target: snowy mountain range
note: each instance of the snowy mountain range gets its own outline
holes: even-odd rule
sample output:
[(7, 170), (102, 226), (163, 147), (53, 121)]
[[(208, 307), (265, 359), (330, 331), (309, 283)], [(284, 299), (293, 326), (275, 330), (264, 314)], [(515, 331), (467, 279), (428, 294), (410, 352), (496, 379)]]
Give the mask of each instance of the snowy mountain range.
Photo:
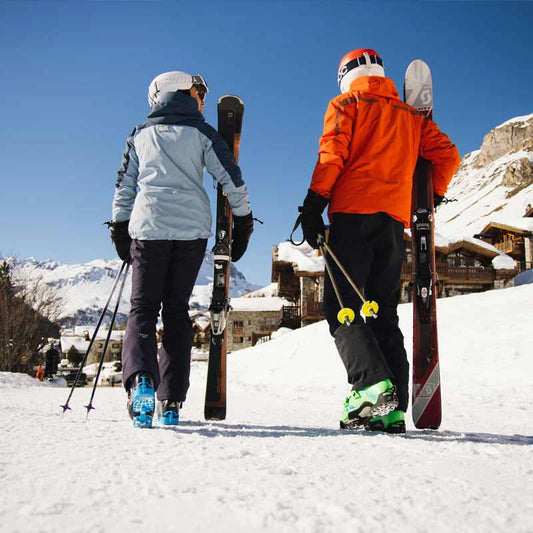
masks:
[(512, 119), (496, 127), (486, 135), (480, 149), (465, 156), (451, 183), (446, 196), (457, 201), (439, 206), (436, 215), (436, 233), (449, 240), (460, 240), (480, 233), (489, 222), (498, 222), (533, 231), (533, 219), (522, 219), (528, 205), (533, 204), (533, 114)]
[[(56, 289), (63, 302), (61, 320), (68, 325), (95, 323), (110, 293), (121, 263), (120, 259), (112, 260), (99, 259), (83, 264), (62, 264), (51, 260), (39, 261), (33, 258), (28, 259), (8, 258), (18, 279), (40, 280), (47, 285)], [(207, 251), (190, 302), (191, 309), (207, 309), (210, 303), (213, 277), (213, 254)], [(247, 281), (243, 274), (231, 263), (230, 286), (230, 296), (236, 297), (259, 288), (258, 286)], [(118, 321), (123, 320), (127, 317), (131, 292), (131, 274), (129, 272), (119, 308)]]

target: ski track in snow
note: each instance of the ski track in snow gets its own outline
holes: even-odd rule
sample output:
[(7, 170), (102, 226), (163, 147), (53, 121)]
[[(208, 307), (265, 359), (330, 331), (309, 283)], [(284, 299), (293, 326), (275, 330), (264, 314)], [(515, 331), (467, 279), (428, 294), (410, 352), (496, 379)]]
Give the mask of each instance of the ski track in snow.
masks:
[[(125, 393), (119, 388), (98, 388), (89, 421), (84, 415), (91, 389), (76, 389), (71, 402), (72, 410), (62, 416), (60, 407), (69, 392), (66, 388), (20, 385), (10, 375), (0, 374), (0, 417), (2, 430), (0, 464), (2, 532), (212, 531), (223, 532), (355, 532), (386, 529), (413, 532), (529, 532), (533, 530), (533, 502), (527, 495), (533, 480), (531, 402), (531, 336), (533, 285), (438, 301), (443, 402), (443, 423), (439, 432), (414, 430), (408, 412), (406, 435), (384, 435), (360, 431), (342, 432), (337, 429), (339, 412), (346, 388), (342, 366), (323, 322), (282, 336), (261, 346), (229, 355), (228, 419), (220, 422), (202, 421), (206, 364), (193, 362), (190, 395), (183, 409), (181, 426), (140, 430), (132, 427), (125, 410)], [(400, 306), (400, 321), (410, 353), (411, 307)]]

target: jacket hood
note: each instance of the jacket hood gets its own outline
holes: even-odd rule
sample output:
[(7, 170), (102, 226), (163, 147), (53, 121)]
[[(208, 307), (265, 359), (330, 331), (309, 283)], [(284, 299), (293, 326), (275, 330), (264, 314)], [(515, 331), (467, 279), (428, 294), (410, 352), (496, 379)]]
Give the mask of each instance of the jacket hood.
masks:
[(147, 118), (152, 119), (162, 117), (172, 117), (178, 119), (188, 119), (205, 120), (198, 108), (198, 104), (195, 98), (186, 94), (178, 92), (170, 92), (162, 95), (160, 102), (153, 106)]
[(366, 76), (357, 78), (350, 84), (350, 92), (361, 92), (374, 94), (386, 97), (391, 97), (399, 99), (399, 94), (392, 79), (380, 76)]

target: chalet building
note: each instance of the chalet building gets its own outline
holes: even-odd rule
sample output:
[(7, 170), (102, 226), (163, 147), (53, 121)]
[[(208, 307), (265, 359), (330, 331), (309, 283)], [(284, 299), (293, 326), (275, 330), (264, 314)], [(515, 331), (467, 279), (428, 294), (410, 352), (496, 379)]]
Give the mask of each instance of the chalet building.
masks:
[(272, 282), (278, 283), (278, 295), (290, 301), (290, 305), (282, 307), (282, 324), (287, 327), (294, 328), (307, 325), (324, 319), (323, 302), (324, 280), (324, 262), (318, 251), (313, 249), (305, 242), (299, 248), (287, 241), (273, 246), (272, 263)]
[(529, 207), (524, 218), (514, 220), (512, 225), (508, 223), (492, 222), (485, 226), (478, 237), (493, 245), (500, 251), (510, 256), (516, 261), (517, 267), (520, 272), (533, 268), (533, 208)]
[(232, 310), (229, 315), (228, 326), (228, 351), (234, 351), (256, 345), (259, 342), (271, 339), (272, 333), (278, 330), (283, 324), (283, 308), (290, 306), (290, 302), (280, 297), (244, 297), (240, 298), (232, 298), (231, 303)]
[(193, 347), (201, 351), (208, 352), (211, 336), (211, 326), (209, 316), (199, 314), (193, 318)]
[[(472, 238), (446, 244), (436, 243), (435, 249), (437, 278), (437, 297), (446, 297), (483, 291), (507, 286), (510, 280), (516, 276), (518, 271), (512, 259), (501, 255), (497, 248), (478, 239)], [(402, 268), (400, 302), (411, 302), (412, 274), (412, 254), (411, 237), (409, 233), (405, 231), (404, 236), (406, 243), (406, 251)]]
[[(501, 249), (489, 242), (474, 238), (461, 240), (456, 242), (447, 242), (436, 236), (436, 267), (438, 279), (438, 298), (484, 291), (508, 286), (520, 271), (512, 256), (503, 255)], [(324, 267), (323, 258), (314, 250), (305, 243), (298, 248), (288, 241), (273, 247), (272, 264), (272, 282), (278, 283), (278, 294), (291, 302), (290, 306), (282, 309), (282, 319), (286, 320), (289, 316), (294, 319), (299, 318), (302, 326), (324, 319), (323, 304), (324, 276)], [(412, 283), (412, 258), (411, 237), (409, 232), (405, 232), (406, 251), (402, 267), (400, 303), (411, 301)]]
[[(80, 327), (78, 326), (73, 329), (66, 329), (61, 332), (60, 345), (61, 358), (67, 358), (68, 353), (72, 346), (81, 354), (84, 355), (89, 347), (90, 341), (94, 332), (95, 327)], [(123, 339), (125, 331), (120, 331), (112, 330), (105, 358), (105, 362), (109, 362), (121, 359)], [(102, 355), (109, 330), (101, 329), (98, 334), (91, 348), (86, 364), (90, 364), (99, 362)]]
[[(231, 298), (231, 310), (228, 317), (227, 332), (227, 348), (228, 352), (240, 350), (271, 339), (273, 333), (281, 327), (292, 327), (282, 320), (282, 309), (292, 306), (289, 301), (280, 297), (262, 296), (257, 297), (251, 297)], [(211, 338), (211, 326), (208, 313), (193, 317), (193, 345), (197, 350), (208, 352)], [(291, 326), (295, 328), (300, 326), (299, 319)]]

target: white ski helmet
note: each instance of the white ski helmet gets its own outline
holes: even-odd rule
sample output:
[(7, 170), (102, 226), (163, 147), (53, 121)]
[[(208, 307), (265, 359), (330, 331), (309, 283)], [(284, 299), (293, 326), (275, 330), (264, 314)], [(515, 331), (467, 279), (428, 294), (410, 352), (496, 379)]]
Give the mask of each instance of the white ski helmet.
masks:
[(175, 92), (179, 90), (188, 90), (195, 86), (203, 87), (204, 94), (208, 92), (208, 87), (203, 77), (199, 75), (191, 75), (187, 73), (178, 71), (169, 72), (163, 73), (154, 78), (150, 84), (148, 92), (148, 101), (151, 107), (159, 102), (162, 94), (170, 92)]
[(341, 93), (347, 92), (352, 82), (357, 78), (365, 76), (379, 76), (384, 77), (385, 73), (382, 59), (377, 52), (371, 49), (357, 49), (346, 54), (341, 60), (338, 69), (338, 83)]

